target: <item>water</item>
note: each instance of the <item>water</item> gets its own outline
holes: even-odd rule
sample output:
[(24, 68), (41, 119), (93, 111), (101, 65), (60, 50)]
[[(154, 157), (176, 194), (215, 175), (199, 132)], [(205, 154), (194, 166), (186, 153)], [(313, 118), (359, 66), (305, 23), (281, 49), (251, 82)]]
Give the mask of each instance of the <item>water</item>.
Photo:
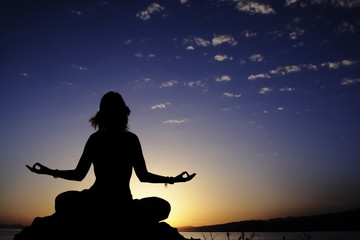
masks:
[[(255, 232), (252, 240), (360, 240), (360, 231), (356, 231), (352, 232), (309, 232), (305, 233), (301, 232)], [(230, 232), (229, 238), (226, 232), (215, 232), (211, 233), (207, 232), (180, 232), (183, 236), (190, 239), (190, 237), (203, 240), (239, 240), (242, 234), (241, 232)], [(243, 235), (250, 240), (252, 232), (247, 232)]]
[(14, 238), (15, 234), (16, 234), (22, 230), (20, 229), (0, 229), (0, 240), (12, 240)]
[[(360, 240), (360, 231), (356, 231), (352, 232), (310, 232), (306, 233), (298, 232), (256, 232), (252, 240)], [(203, 240), (239, 240), (242, 233), (238, 232), (230, 232), (229, 238), (226, 232), (215, 232), (211, 233), (207, 232), (180, 232), (180, 234), (187, 238), (195, 238)], [(12, 240), (16, 233), (20, 232), (22, 229), (0, 229), (0, 240)], [(250, 239), (252, 232), (246, 232), (244, 237)]]

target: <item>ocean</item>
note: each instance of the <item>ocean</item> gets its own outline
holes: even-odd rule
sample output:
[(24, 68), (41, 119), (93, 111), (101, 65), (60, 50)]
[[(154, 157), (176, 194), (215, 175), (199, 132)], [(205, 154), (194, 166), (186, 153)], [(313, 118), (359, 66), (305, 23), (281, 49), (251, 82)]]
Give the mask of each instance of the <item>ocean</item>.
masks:
[[(245, 239), (254, 240), (360, 240), (360, 231), (355, 231), (353, 232), (349, 231), (343, 232), (307, 232), (306, 233), (300, 232), (257, 232), (253, 233), (249, 232), (244, 233)], [(187, 238), (194, 238), (204, 240), (237, 240), (242, 239), (242, 232), (232, 232), (228, 233), (224, 232), (180, 232), (180, 234)], [(0, 229), (0, 240), (13, 240), (15, 234), (22, 230), (18, 229)], [(252, 238), (250, 237), (254, 234)]]

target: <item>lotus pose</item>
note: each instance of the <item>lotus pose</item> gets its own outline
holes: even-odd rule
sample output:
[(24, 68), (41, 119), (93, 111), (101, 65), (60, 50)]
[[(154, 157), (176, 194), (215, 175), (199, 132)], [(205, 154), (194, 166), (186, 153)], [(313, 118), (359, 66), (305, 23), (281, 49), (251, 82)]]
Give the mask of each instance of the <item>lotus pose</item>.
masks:
[(128, 129), (128, 117), (131, 111), (126, 105), (121, 95), (115, 92), (108, 92), (102, 97), (99, 110), (94, 117), (90, 119), (91, 124), (97, 131), (90, 136), (86, 144), (81, 157), (75, 169), (69, 170), (65, 170), (51, 169), (37, 162), (32, 166), (26, 165), (29, 170), (38, 174), (44, 174), (63, 179), (79, 181), (83, 180), (90, 168), (91, 164), (93, 164), (96, 179), (93, 185), (88, 189), (81, 191), (69, 191), (59, 194), (55, 200), (55, 209), (57, 214), (65, 214), (69, 213), (87, 211), (92, 208), (107, 210), (112, 211), (116, 210), (134, 217), (154, 221), (160, 221), (166, 219), (170, 212), (170, 205), (167, 201), (157, 197), (144, 198), (139, 200), (133, 199), (131, 193), (129, 185), (133, 169), (141, 182), (173, 184), (179, 182), (187, 182), (194, 178), (195, 173), (190, 175), (185, 171), (175, 177), (170, 177), (162, 176), (149, 172), (147, 169), (138, 137)]

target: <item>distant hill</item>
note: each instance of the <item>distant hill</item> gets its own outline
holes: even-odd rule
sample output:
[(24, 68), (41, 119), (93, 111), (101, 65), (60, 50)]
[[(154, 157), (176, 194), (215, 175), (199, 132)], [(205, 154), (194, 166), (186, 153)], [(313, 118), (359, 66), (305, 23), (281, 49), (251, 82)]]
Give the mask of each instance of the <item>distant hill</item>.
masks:
[(193, 227), (181, 227), (177, 229), (182, 232), (292, 232), (325, 231), (360, 231), (360, 208), (354, 210), (313, 216), (290, 217), (284, 218), (277, 218), (266, 220), (252, 220), (207, 226)]

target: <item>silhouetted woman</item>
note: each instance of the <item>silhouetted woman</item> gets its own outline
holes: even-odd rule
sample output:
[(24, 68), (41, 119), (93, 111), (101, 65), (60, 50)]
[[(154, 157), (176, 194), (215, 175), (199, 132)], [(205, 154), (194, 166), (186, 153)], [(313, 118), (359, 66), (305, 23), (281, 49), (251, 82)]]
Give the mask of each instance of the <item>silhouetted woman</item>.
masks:
[(115, 92), (108, 92), (101, 99), (99, 111), (90, 120), (93, 127), (98, 130), (90, 136), (86, 144), (82, 155), (75, 169), (69, 170), (58, 170), (51, 169), (39, 163), (35, 163), (32, 167), (27, 165), (28, 169), (35, 173), (50, 175), (56, 178), (61, 178), (69, 180), (82, 181), (87, 174), (92, 163), (96, 179), (93, 185), (88, 189), (81, 191), (70, 191), (59, 194), (56, 198), (55, 203), (55, 209), (57, 214), (64, 214), (84, 212), (88, 211), (92, 208), (115, 211), (115, 210), (133, 217), (154, 221), (160, 221), (167, 218), (170, 211), (170, 204), (166, 201), (160, 198), (154, 197), (145, 198), (138, 200), (133, 200), (129, 185), (133, 167), (137, 176), (141, 182), (159, 183), (172, 184), (178, 182), (185, 182), (191, 180), (196, 174), (189, 175), (186, 171), (175, 177), (167, 177), (154, 174), (148, 171), (146, 166), (138, 136), (128, 130), (128, 117), (131, 111), (126, 105), (121, 95)]

